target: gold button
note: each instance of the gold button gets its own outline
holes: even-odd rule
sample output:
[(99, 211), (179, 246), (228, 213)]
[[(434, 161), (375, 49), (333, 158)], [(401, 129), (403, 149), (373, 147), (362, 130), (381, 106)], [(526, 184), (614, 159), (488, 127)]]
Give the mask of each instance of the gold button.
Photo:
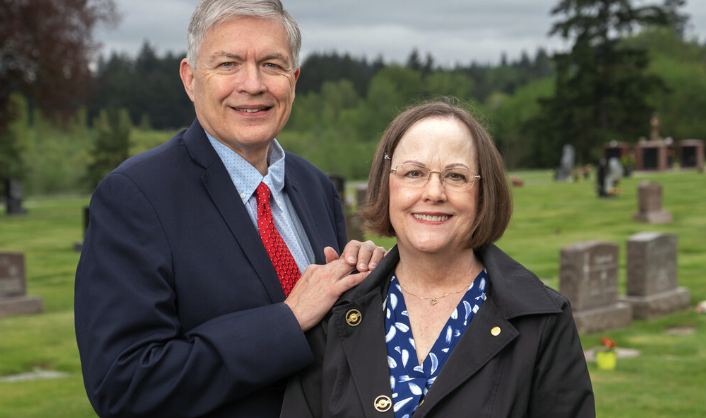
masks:
[(380, 395), (375, 399), (374, 404), (375, 409), (379, 412), (383, 413), (389, 411), (392, 406), (392, 402), (390, 398), (389, 397), (384, 395)]
[(346, 314), (346, 322), (347, 322), (349, 326), (357, 326), (361, 323), (362, 319), (362, 317), (361, 312), (356, 309), (350, 309)]
[(491, 333), (493, 336), (497, 336), (501, 333), (501, 329), (497, 326), (491, 329)]

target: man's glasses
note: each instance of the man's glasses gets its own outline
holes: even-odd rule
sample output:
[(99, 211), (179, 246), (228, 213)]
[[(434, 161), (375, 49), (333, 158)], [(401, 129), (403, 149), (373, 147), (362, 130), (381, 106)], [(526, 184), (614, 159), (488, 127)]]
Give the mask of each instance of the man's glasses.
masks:
[(463, 168), (448, 168), (441, 171), (432, 170), (422, 165), (408, 163), (401, 164), (389, 171), (395, 174), (396, 178), (409, 187), (423, 187), (429, 181), (431, 173), (438, 173), (440, 181), (446, 188), (458, 191), (465, 191), (472, 188), (476, 179), (480, 179), (481, 176), (470, 170)]

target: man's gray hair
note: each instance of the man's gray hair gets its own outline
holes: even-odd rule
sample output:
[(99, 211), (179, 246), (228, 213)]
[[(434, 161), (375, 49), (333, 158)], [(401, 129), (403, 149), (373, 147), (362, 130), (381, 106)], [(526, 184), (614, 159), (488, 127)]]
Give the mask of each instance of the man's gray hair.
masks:
[(187, 59), (190, 66), (196, 68), (198, 54), (204, 38), (205, 34), (227, 20), (244, 16), (261, 18), (280, 19), (289, 37), (290, 49), (293, 60), (293, 71), (299, 68), (299, 56), (301, 45), (301, 34), (295, 19), (284, 9), (280, 0), (200, 0), (191, 18), (188, 33), (188, 46)]

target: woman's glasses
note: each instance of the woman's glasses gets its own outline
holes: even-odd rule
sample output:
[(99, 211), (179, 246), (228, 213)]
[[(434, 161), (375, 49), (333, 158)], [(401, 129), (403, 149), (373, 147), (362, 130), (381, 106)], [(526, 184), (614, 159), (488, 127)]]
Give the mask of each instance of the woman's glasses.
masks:
[(405, 163), (407, 164), (401, 164), (389, 171), (395, 174), (396, 178), (409, 187), (422, 187), (427, 184), (432, 173), (438, 173), (440, 181), (446, 188), (459, 191), (465, 191), (472, 188), (476, 179), (480, 179), (481, 176), (470, 170), (463, 168), (448, 168), (441, 171), (436, 171), (419, 164)]

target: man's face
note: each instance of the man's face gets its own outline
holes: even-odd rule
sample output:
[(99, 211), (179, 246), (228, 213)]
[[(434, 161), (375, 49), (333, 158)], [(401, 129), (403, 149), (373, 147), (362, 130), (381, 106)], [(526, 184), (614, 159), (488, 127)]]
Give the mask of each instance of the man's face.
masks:
[(247, 17), (240, 17), (225, 21), (205, 34), (197, 59), (197, 69), (192, 68), (185, 59), (181, 65), (181, 74), (187, 93), (195, 105), (196, 114), (201, 124), (208, 133), (253, 163), (248, 156), (266, 151), (270, 143), (286, 124), (290, 114), (299, 70), (294, 68), (287, 34), (282, 23), (278, 20)]

